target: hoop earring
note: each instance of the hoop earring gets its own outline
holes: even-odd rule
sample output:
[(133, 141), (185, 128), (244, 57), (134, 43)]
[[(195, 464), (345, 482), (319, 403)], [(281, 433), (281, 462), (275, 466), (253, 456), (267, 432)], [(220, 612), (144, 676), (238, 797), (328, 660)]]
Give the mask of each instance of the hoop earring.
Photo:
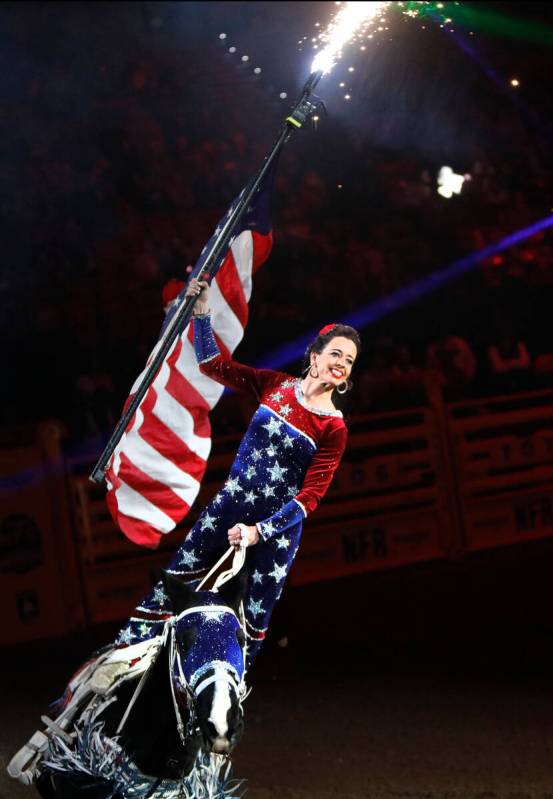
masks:
[[(310, 365), (308, 373), (310, 374), (308, 375), (314, 379), (320, 378), (319, 377), (319, 373), (317, 368), (316, 367), (316, 363), (315, 365), (314, 363)], [(312, 370), (314, 366), (315, 366), (317, 373), (314, 375), (312, 372)]]
[(336, 387), (336, 391), (341, 395), (345, 394), (349, 389), (349, 385), (348, 381), (344, 381)]

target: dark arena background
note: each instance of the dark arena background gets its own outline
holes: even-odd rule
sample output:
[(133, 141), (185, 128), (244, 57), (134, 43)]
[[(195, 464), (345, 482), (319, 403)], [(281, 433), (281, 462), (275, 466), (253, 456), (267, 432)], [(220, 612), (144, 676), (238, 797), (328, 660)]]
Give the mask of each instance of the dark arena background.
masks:
[[(244, 737), (233, 760), (253, 799), (553, 799), (553, 201), (552, 136), (553, 14), (551, 2), (438, 4), (415, 20), (390, 11), (389, 29), (350, 49), (316, 89), (327, 107), (315, 126), (299, 130), (283, 151), (274, 188), (273, 254), (254, 279), (249, 322), (236, 359), (300, 374), (302, 337), (329, 322), (353, 320), (364, 340), (346, 410), (351, 438), (326, 500), (306, 524), (301, 547), (251, 679)], [(2, 588), (2, 701), (0, 799), (36, 795), (6, 776), (4, 765), (40, 723), (41, 714), (92, 649), (112, 639), (224, 478), (253, 408), (238, 395), (226, 393), (212, 414), (213, 449), (199, 497), (188, 516), (154, 553), (127, 542), (110, 519), (102, 488), (87, 479), (155, 342), (163, 319), (162, 289), (172, 278), (183, 279), (230, 202), (261, 164), (310, 71), (310, 40), (336, 10), (333, 2), (5, 2), (0, 5), (0, 132), (2, 411), (0, 434), (0, 572)], [(460, 194), (437, 182), (443, 166), (462, 178)]]

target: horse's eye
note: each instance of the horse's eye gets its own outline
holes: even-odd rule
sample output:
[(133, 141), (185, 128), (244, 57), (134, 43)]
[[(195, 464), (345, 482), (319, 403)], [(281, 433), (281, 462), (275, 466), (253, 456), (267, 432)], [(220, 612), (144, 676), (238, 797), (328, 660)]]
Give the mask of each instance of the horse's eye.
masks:
[(236, 637), (239, 644), (242, 648), (244, 647), (246, 640), (245, 635), (242, 629), (240, 628), (236, 630)]
[(178, 638), (180, 644), (186, 649), (190, 649), (195, 644), (197, 637), (197, 629), (195, 626), (191, 626), (184, 629), (179, 633)]

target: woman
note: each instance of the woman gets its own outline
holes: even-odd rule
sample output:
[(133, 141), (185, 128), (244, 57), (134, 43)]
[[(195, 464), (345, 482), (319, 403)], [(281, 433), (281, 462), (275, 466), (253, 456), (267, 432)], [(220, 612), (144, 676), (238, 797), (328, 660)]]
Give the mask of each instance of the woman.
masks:
[[(304, 518), (315, 509), (328, 488), (346, 446), (347, 430), (341, 413), (334, 404), (335, 393), (344, 394), (350, 386), (349, 377), (360, 348), (359, 336), (353, 328), (339, 324), (325, 326), (308, 349), (304, 378), (295, 379), (281, 372), (254, 369), (226, 358), (219, 351), (211, 329), (208, 284), (192, 278), (185, 295), (197, 297), (193, 312), (195, 349), (202, 373), (228, 387), (254, 396), (260, 404), (241, 443), (225, 484), (203, 511), (166, 570), (189, 580), (198, 580), (230, 545), (252, 547), (247, 559), (248, 583), (245, 603), (248, 643), (248, 666), (257, 652), (265, 636), (273, 608), (281, 593), (285, 579), (298, 548)], [(139, 607), (119, 637), (119, 643), (133, 643), (160, 633), (160, 617), (170, 611), (161, 581)]]

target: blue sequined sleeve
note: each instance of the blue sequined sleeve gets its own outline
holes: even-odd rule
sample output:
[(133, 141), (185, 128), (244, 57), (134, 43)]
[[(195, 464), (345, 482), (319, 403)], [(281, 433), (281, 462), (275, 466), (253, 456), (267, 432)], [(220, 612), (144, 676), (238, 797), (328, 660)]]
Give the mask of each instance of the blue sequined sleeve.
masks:
[(234, 390), (249, 394), (260, 400), (262, 395), (284, 379), (286, 375), (271, 370), (254, 368), (238, 362), (221, 353), (215, 339), (209, 315), (194, 317), (194, 342), (195, 352), (201, 372), (216, 381)]
[(294, 499), (292, 499), (270, 517), (267, 519), (256, 524), (261, 537), (266, 541), (275, 536), (282, 533), (291, 526), (303, 521), (305, 517), (305, 511), (301, 503)]
[(205, 316), (194, 317), (194, 345), (196, 357), (199, 364), (205, 363), (220, 354), (220, 351), (215, 340), (212, 329), (210, 316), (206, 314)]

